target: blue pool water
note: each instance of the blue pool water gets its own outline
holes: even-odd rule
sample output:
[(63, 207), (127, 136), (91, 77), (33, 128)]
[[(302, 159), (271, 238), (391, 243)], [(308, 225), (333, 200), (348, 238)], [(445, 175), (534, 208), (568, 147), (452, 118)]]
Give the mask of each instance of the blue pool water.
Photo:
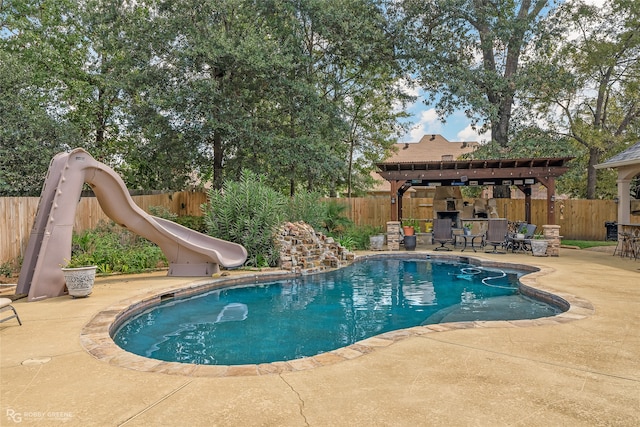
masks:
[(265, 363), (307, 357), (349, 345), (366, 338), (386, 332), (425, 324), (469, 320), (510, 320), (551, 316), (560, 312), (558, 308), (524, 297), (518, 293), (518, 278), (522, 272), (475, 267), (467, 264), (429, 260), (382, 258), (362, 261), (340, 270), (287, 280), (218, 289), (189, 298), (166, 301), (125, 322), (114, 335), (114, 341), (125, 350), (140, 355), (161, 360), (201, 364), (231, 365)]

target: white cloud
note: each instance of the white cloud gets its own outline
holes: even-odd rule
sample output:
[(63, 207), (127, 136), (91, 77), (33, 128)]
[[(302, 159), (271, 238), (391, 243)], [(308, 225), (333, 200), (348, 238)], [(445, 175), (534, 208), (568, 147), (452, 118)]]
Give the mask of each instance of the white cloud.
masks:
[(442, 132), (442, 125), (437, 116), (435, 109), (429, 109), (420, 112), (419, 121), (411, 129), (405, 142), (417, 142), (426, 134), (438, 134)]
[(457, 133), (457, 137), (459, 141), (464, 141), (468, 142), (470, 141), (483, 142), (491, 140), (491, 135), (489, 131), (481, 134), (474, 130), (469, 123), (464, 129)]

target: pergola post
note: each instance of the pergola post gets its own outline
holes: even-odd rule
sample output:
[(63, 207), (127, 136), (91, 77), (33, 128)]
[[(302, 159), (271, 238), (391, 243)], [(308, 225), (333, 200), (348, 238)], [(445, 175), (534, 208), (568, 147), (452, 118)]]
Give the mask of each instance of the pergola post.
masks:
[(547, 188), (547, 224), (552, 225), (556, 225), (555, 206), (555, 177), (541, 177), (537, 179)]
[(626, 177), (621, 177), (622, 173), (618, 169), (618, 178), (617, 182), (618, 196), (618, 224), (630, 224), (630, 186), (631, 180)]
[(547, 214), (547, 224), (552, 225), (556, 225), (555, 208), (555, 178), (551, 177), (547, 181), (547, 207), (548, 205)]
[(390, 183), (391, 188), (390, 193), (391, 217), (391, 221), (400, 221), (401, 214), (402, 208), (402, 196), (399, 191), (404, 183), (404, 181), (391, 180)]
[(525, 197), (525, 222), (528, 224), (532, 223), (531, 222), (531, 205), (532, 197), (531, 199), (532, 190), (531, 185), (518, 185), (518, 188), (524, 193)]

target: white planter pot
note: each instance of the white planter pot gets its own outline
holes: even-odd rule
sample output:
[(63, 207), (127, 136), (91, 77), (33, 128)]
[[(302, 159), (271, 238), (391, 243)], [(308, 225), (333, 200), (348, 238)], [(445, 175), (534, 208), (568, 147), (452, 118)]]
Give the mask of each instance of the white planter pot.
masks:
[(531, 244), (532, 252), (533, 256), (546, 256), (546, 252), (548, 244), (549, 243), (545, 240), (539, 239), (533, 239), (531, 240)]
[(97, 266), (87, 266), (89, 267), (69, 268), (62, 268), (62, 269), (69, 295), (75, 298), (81, 297), (85, 297), (91, 294), (93, 288)]
[(374, 236), (370, 236), (370, 249), (373, 250), (382, 250), (384, 244), (384, 240), (385, 236), (383, 235), (372, 235)]

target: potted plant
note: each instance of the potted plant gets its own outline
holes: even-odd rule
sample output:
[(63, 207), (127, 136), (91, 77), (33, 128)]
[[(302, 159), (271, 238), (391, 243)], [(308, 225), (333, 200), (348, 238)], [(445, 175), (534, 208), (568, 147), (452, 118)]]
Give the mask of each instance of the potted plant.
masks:
[(418, 224), (417, 220), (412, 219), (408, 219), (404, 221), (403, 220), (402, 226), (403, 224), (403, 231), (405, 236), (412, 236), (415, 234), (416, 226), (418, 226)]
[(73, 257), (62, 267), (62, 270), (69, 295), (75, 298), (88, 297), (91, 293), (94, 285), (97, 266), (88, 264), (92, 264), (86, 260)]
[(531, 241), (531, 247), (533, 256), (546, 256), (546, 251), (548, 246), (548, 242), (541, 233), (537, 233)]
[(468, 236), (472, 234), (473, 223), (466, 223), (463, 225), (464, 233), (464, 234)]
[(526, 224), (522, 224), (519, 228), (516, 235), (516, 238), (520, 240), (524, 239), (527, 232), (527, 226)]

